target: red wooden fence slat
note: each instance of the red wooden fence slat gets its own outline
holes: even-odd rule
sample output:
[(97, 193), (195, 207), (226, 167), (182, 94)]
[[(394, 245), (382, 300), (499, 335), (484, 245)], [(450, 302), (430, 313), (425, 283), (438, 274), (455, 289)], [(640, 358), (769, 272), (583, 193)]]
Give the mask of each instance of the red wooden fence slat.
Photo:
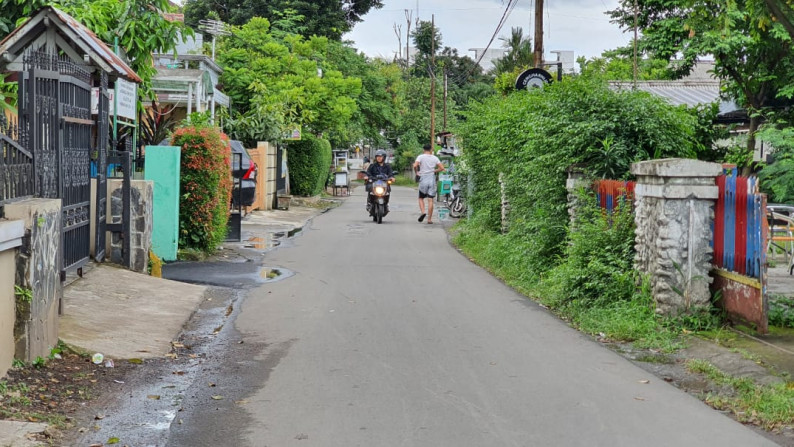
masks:
[(736, 220), (734, 269), (741, 274), (745, 274), (746, 270), (747, 240), (747, 226), (748, 222), (747, 207), (748, 179), (745, 177), (737, 177), (736, 192)]

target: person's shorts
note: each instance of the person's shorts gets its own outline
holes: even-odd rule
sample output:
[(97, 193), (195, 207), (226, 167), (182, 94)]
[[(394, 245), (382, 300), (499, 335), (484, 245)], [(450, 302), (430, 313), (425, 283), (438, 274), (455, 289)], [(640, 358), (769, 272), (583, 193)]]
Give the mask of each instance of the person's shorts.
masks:
[(419, 199), (430, 198), (434, 198), (437, 192), (437, 188), (435, 179), (435, 175), (427, 175), (421, 177), (419, 183)]

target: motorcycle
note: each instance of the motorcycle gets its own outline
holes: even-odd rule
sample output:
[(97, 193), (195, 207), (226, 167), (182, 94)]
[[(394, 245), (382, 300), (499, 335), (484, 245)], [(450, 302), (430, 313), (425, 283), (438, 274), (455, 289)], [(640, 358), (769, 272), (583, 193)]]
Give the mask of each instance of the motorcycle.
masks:
[(466, 205), (461, 195), (460, 189), (460, 185), (456, 184), (453, 184), (449, 194), (445, 194), (444, 203), (449, 211), (449, 216), (455, 218), (460, 218), (466, 211)]
[(368, 192), (367, 210), (375, 223), (381, 224), (383, 218), (389, 211), (388, 204), (390, 192), (390, 186), (391, 182), (389, 178), (381, 174), (374, 179), (370, 178), (366, 181), (371, 182)]

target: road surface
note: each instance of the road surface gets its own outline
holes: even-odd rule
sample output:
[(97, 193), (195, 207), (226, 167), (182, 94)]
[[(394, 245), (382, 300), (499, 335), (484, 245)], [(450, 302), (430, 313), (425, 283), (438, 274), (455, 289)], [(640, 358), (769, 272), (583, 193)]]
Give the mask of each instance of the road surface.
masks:
[[(206, 393), (227, 393), (225, 402), (186, 408), (172, 428), (168, 446), (240, 445), (257, 447), (448, 446), (759, 446), (776, 444), (638, 367), (571, 328), (544, 309), (511, 290), (451, 247), (442, 226), (417, 223), (418, 211), (414, 189), (394, 188), (391, 212), (379, 226), (365, 214), (361, 187), (340, 207), (316, 218), (291, 245), (268, 253), (262, 261), (269, 267), (287, 269), (295, 275), (250, 289), (235, 315), (234, 330), (247, 350), (232, 352), (209, 373), (217, 378), (218, 389)], [(234, 405), (228, 400), (236, 392)]]

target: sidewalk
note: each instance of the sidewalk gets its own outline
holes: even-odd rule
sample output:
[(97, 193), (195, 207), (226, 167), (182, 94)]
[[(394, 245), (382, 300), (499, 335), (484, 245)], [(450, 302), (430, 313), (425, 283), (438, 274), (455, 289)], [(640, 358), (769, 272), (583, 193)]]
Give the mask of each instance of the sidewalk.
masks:
[[(64, 288), (64, 313), (59, 320), (59, 339), (76, 350), (89, 354), (100, 353), (107, 359), (154, 358), (163, 357), (171, 351), (171, 342), (177, 339), (183, 327), (206, 297), (207, 287), (163, 279), (129, 271), (110, 264), (92, 264), (84, 268), (84, 277), (75, 279)], [(327, 210), (315, 204), (299, 202), (293, 202), (289, 210), (254, 211), (243, 219), (244, 229), (250, 233), (290, 232), (305, 226), (307, 221)], [(0, 447), (25, 447), (42, 445), (29, 435), (46, 431), (47, 424), (9, 421), (0, 420)]]

